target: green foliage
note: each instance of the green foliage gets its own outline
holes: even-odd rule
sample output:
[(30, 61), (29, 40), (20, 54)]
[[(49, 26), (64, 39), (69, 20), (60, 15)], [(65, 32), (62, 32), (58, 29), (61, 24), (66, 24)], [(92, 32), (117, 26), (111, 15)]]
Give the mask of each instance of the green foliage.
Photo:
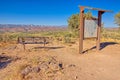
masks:
[(116, 14), (114, 18), (115, 18), (115, 22), (120, 28), (120, 12)]
[(84, 16), (85, 19), (92, 19), (93, 17), (91, 12), (87, 12)]
[(48, 32), (33, 32), (35, 33), (27, 32), (28, 33), (22, 32), (14, 32), (16, 33), (11, 32), (1, 33), (0, 36), (0, 42), (5, 42), (16, 43), (19, 36), (20, 37), (52, 37), (52, 40), (55, 40), (52, 42), (56, 41), (60, 41), (62, 43), (74, 43), (76, 38), (78, 38), (78, 32), (63, 31), (57, 31), (51, 32), (52, 31)]
[[(79, 27), (80, 22), (80, 18), (79, 14), (73, 14), (70, 18), (69, 16), (68, 23), (68, 28), (72, 31), (77, 31)], [(84, 16), (85, 19), (95, 19), (95, 17), (93, 17), (91, 12), (87, 12)]]
[(80, 22), (79, 18), (80, 20), (79, 15), (80, 14), (73, 14), (68, 20), (68, 28), (72, 31), (77, 30), (79, 26), (79, 20)]
[[(28, 37), (26, 36), (35, 37), (41, 37), (43, 36), (46, 37), (44, 36), (48, 37), (52, 37), (53, 39), (53, 40), (57, 41), (58, 37), (59, 38), (63, 41), (60, 42), (68, 43), (72, 43), (76, 42), (79, 36), (78, 37), (78, 32), (76, 31), (77, 32), (63, 31), (57, 31), (59, 32), (55, 31), (57, 32), (38, 32), (30, 33), (31, 32), (26, 33), (20, 32), (16, 33), (18, 32), (14, 33), (7, 32), (5, 33), (0, 33), (0, 42), (13, 42), (11, 41), (17, 42), (17, 38), (20, 37)], [(116, 31), (104, 29), (102, 32), (102, 39), (107, 40), (109, 41), (110, 39), (113, 40), (118, 40), (120, 43), (120, 32), (118, 29), (117, 31), (115, 30)]]

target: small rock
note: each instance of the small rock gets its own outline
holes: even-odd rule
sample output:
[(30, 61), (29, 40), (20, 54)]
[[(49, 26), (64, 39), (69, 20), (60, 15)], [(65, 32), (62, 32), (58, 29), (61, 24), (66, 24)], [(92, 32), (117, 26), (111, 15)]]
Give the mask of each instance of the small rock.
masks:
[(59, 70), (60, 69), (59, 64), (54, 63), (50, 63), (49, 68), (51, 68), (53, 70)]
[(73, 64), (69, 64), (71, 65), (68, 65), (68, 67), (75, 67), (77, 66)]
[(34, 67), (32, 70), (33, 72), (38, 73), (40, 70), (40, 68), (38, 67)]
[(43, 71), (45, 71), (49, 68), (47, 64), (43, 63), (39, 65), (39, 68)]
[(21, 74), (25, 76), (31, 72), (32, 71), (30, 66), (26, 67), (23, 71), (22, 69)]
[(78, 76), (75, 76), (75, 79), (78, 79)]

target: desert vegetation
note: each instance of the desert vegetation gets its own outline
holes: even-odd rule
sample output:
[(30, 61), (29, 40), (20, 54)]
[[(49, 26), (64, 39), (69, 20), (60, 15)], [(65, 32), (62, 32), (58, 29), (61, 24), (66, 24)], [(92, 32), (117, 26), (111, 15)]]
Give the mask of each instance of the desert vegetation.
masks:
[[(78, 31), (74, 32), (66, 31), (59, 31), (53, 32), (55, 31), (50, 31), (48, 32), (33, 32), (35, 33), (31, 32), (8, 32), (0, 33), (0, 42), (6, 42), (4, 43), (9, 42), (16, 42), (18, 37), (31, 37), (29, 36), (34, 37), (42, 36), (40, 37), (46, 36), (53, 37), (55, 39), (59, 38), (58, 37), (63, 39), (61, 40), (65, 40), (66, 38), (73, 39), (78, 39), (79, 38)], [(114, 41), (114, 40), (119, 42), (120, 38), (120, 31), (118, 29), (114, 30), (115, 29), (111, 30), (110, 30), (106, 28), (104, 28), (102, 32), (102, 36), (101, 34), (102, 38), (102, 40), (103, 40), (107, 39), (109, 42), (110, 39)]]
[[(119, 66), (120, 60), (119, 62), (120, 42), (120, 32), (119, 28), (105, 28), (103, 25), (101, 33), (101, 38), (102, 50), (98, 52), (96, 52), (95, 47), (96, 41), (92, 39), (84, 40), (84, 48), (87, 52), (83, 55), (78, 54), (79, 42), (79, 34), (78, 30), (79, 26), (79, 14), (73, 14), (68, 20), (68, 30), (67, 27), (58, 28), (52, 27), (43, 27), (45, 28), (37, 27), (11, 27), (7, 28), (1, 27), (0, 30), (0, 79), (3, 80), (55, 80), (81, 80), (79, 79), (86, 80), (119, 80), (120, 78), (119, 73), (120, 73), (119, 69), (120, 65)], [(27, 45), (27, 49), (23, 51), (23, 47), (22, 45), (17, 43), (18, 36), (19, 37), (52, 37), (52, 44), (46, 44), (48, 45), (43, 48), (40, 44), (31, 44)], [(93, 15), (89, 12), (83, 16), (87, 19), (96, 18), (91, 16)], [(119, 12), (115, 17), (116, 22), (119, 26)]]
[[(111, 42), (114, 42), (114, 46), (110, 45), (109, 47), (105, 48), (97, 54), (96, 50), (94, 49), (87, 52), (85, 52), (90, 54), (80, 55), (78, 55), (78, 42), (79, 36), (77, 31), (75, 32), (67, 31), (62, 31), (36, 32), (9, 32), (1, 33), (0, 40), (0, 78), (3, 80), (16, 80), (16, 78), (19, 80), (78, 80), (82, 78), (83, 80), (88, 79), (95, 80), (102, 76), (110, 76), (119, 73), (119, 69), (117, 73), (111, 71), (111, 69), (116, 70), (119, 65), (119, 58), (118, 60), (119, 52), (120, 34), (119, 30), (109, 29), (104, 28), (102, 32), (102, 34), (101, 43), (106, 42), (104, 43), (108, 42), (108, 44), (111, 44)], [(27, 48), (24, 52), (23, 47), (23, 46), (19, 44), (17, 44), (17, 38), (20, 37), (28, 37), (26, 36), (31, 36), (35, 37), (42, 36), (47, 36), (52, 37), (54, 38), (53, 43), (52, 45), (47, 45), (46, 48), (42, 48), (41, 45), (37, 44), (35, 45), (31, 44), (27, 45)], [(95, 41), (93, 40), (84, 40), (85, 47), (84, 50), (91, 48), (91, 46), (95, 45)], [(114, 77), (110, 77), (109, 79), (113, 78), (114, 79), (116, 78)], [(115, 58), (114, 59), (114, 60), (110, 58), (111, 57)], [(107, 70), (104, 70), (106, 67), (107, 66)], [(113, 61), (115, 63), (109, 63)], [(91, 66), (91, 69), (87, 68)], [(110, 51), (110, 49), (112, 50), (114, 51)], [(116, 75), (116, 77), (120, 77), (118, 76)], [(97, 62), (100, 61), (99, 63)]]

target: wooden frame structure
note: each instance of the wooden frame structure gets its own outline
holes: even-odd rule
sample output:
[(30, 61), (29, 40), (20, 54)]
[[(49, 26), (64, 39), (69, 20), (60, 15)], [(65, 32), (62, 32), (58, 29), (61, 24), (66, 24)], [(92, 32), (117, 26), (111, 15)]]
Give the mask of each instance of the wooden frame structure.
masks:
[(101, 26), (102, 14), (106, 12), (113, 12), (109, 10), (98, 9), (100, 8), (94, 8), (86, 6), (79, 6), (80, 8), (80, 19), (79, 32), (80, 36), (79, 41), (79, 53), (83, 53), (83, 46), (84, 32), (84, 10), (86, 9), (93, 10), (97, 10), (98, 12), (98, 21), (97, 26), (98, 24), (97, 30), (97, 34), (96, 43), (96, 47), (99, 52), (100, 48), (100, 42), (101, 30)]

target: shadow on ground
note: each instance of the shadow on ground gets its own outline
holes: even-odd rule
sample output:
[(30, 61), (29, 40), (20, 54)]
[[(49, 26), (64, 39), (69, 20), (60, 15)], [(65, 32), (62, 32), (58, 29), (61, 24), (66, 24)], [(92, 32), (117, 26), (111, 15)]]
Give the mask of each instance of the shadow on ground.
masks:
[(0, 69), (2, 69), (6, 67), (7, 67), (8, 64), (12, 61), (10, 57), (6, 56), (0, 56)]
[[(114, 45), (119, 43), (113, 42), (102, 42), (104, 43), (100, 43), (100, 50), (101, 50), (110, 45)], [(85, 53), (91, 50), (96, 49), (96, 46), (93, 47), (82, 52)]]
[(63, 48), (65, 47), (36, 47), (33, 49), (58, 49)]

